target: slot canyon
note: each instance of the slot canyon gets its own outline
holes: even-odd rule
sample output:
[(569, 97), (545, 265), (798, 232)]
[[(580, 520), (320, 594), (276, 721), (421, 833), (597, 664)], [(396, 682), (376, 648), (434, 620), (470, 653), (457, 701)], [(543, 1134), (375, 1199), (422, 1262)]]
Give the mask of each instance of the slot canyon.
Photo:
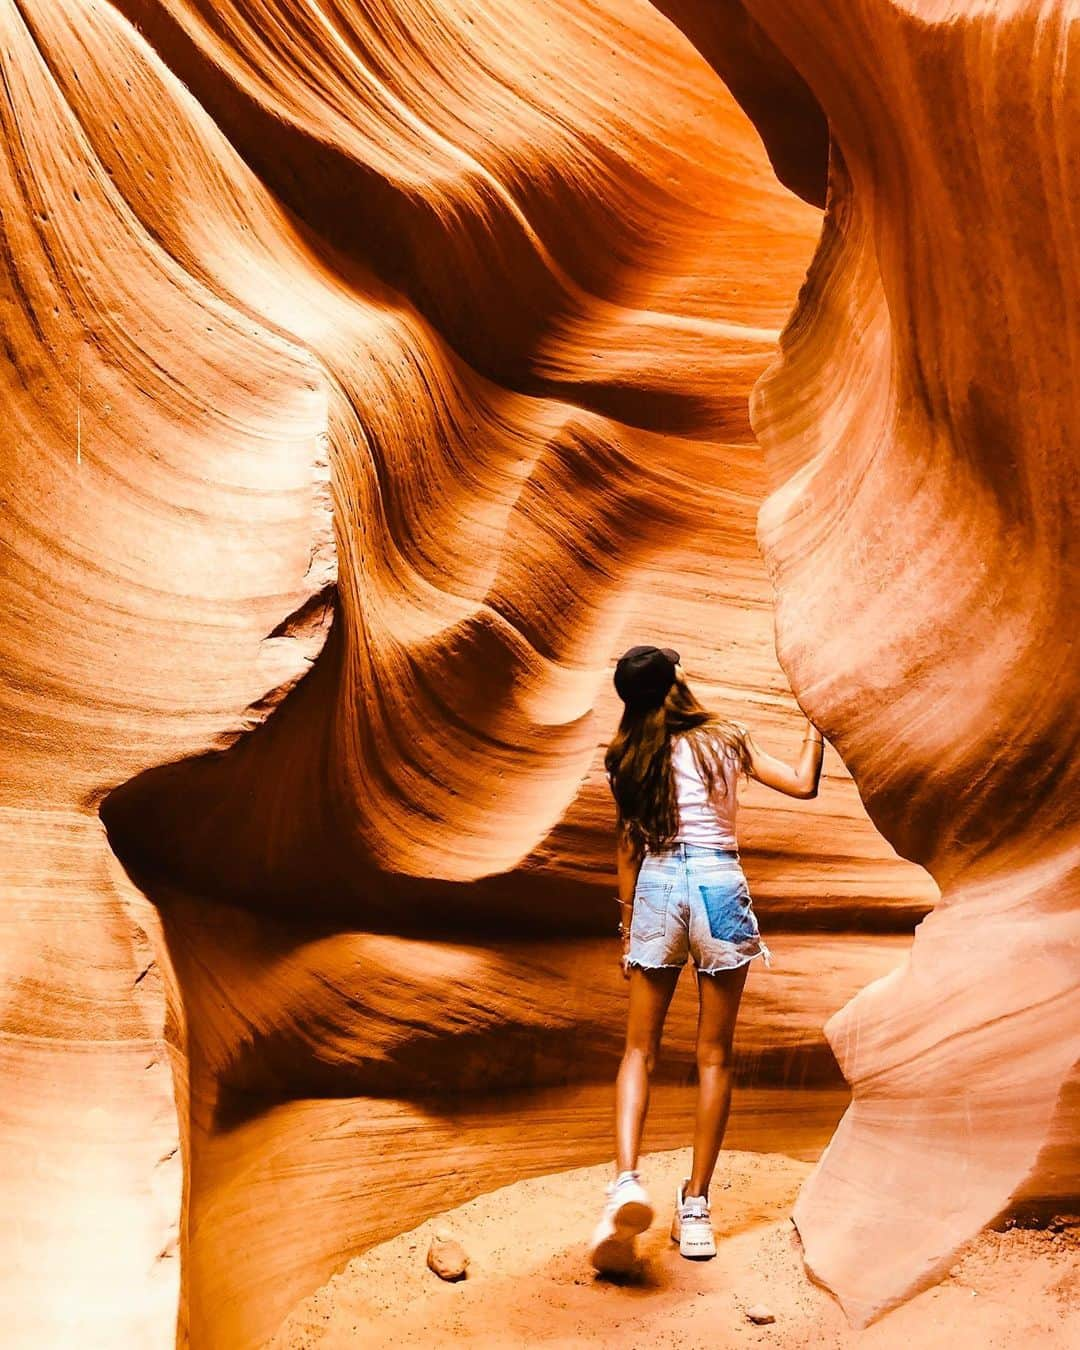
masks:
[[(0, 0), (3, 380), (0, 1158), (5, 1214), (0, 1305), (4, 1345), (255, 1350), (353, 1258), (504, 1185), (611, 1162), (611, 1093), (626, 1021), (614, 895), (614, 815), (602, 754), (618, 720), (613, 660), (635, 641), (675, 646), (702, 697), (790, 761), (809, 716), (828, 740), (819, 797), (798, 802), (750, 782), (739, 814), (743, 859), (773, 967), (751, 970), (736, 1034), (731, 1148), (804, 1160), (792, 1214), (806, 1271), (862, 1329), (938, 1281), (974, 1237), (1008, 1215), (1076, 1210), (1080, 1038), (1080, 549), (1080, 6), (1069, 0), (149, 0)], [(689, 1142), (697, 1007), (686, 977), (671, 1008), (646, 1139), (652, 1151)]]

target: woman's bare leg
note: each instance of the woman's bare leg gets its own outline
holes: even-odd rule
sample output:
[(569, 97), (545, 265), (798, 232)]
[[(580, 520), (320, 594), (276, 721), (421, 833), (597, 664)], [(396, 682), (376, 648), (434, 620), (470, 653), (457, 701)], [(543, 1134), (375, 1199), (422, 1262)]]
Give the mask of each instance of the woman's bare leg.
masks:
[(686, 1197), (707, 1195), (726, 1127), (730, 1107), (732, 1080), (732, 1044), (735, 1025), (748, 967), (748, 962), (737, 968), (708, 975), (698, 974), (699, 1016), (697, 1043), (698, 1089), (692, 1172), (685, 1193)]
[(636, 967), (631, 969), (628, 1019), (625, 1048), (616, 1083), (616, 1155), (618, 1172), (636, 1170), (649, 1095), (649, 1080), (657, 1058), (664, 1021), (680, 972), (679, 967), (646, 971)]

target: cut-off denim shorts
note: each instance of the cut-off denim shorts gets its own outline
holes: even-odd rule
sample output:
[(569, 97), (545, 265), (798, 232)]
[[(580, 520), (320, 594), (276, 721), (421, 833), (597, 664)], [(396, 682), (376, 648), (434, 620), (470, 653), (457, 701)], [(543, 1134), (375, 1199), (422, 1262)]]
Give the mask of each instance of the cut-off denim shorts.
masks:
[(684, 966), (691, 955), (699, 973), (708, 974), (740, 967), (759, 955), (771, 966), (771, 954), (761, 938), (746, 878), (737, 854), (728, 850), (678, 843), (668, 850), (644, 856), (635, 890), (628, 959), (628, 965), (648, 970)]

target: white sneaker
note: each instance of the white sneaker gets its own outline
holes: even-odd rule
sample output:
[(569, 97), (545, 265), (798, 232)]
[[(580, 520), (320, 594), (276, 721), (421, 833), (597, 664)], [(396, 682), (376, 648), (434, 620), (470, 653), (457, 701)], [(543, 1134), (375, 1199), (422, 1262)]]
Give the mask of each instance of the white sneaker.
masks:
[(625, 1172), (607, 1187), (607, 1200), (603, 1214), (594, 1232), (590, 1248), (590, 1262), (599, 1272), (623, 1274), (633, 1269), (636, 1261), (635, 1237), (651, 1225), (654, 1215), (654, 1210), (637, 1172)]
[(707, 1259), (716, 1256), (716, 1245), (711, 1223), (708, 1201), (703, 1197), (685, 1197), (685, 1189), (689, 1182), (689, 1177), (677, 1189), (675, 1207), (671, 1231), (671, 1239), (678, 1243), (681, 1255), (691, 1259)]

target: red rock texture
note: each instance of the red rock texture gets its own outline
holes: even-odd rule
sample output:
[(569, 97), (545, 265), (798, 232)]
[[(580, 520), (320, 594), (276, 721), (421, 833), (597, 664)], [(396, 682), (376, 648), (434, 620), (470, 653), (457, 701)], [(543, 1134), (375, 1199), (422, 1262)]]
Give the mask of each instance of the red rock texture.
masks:
[[(992, 129), (970, 203), (953, 181), (989, 123), (956, 114), (949, 137), (924, 137), (842, 47), (893, 71), (870, 40), (877, 30), (928, 43), (921, 118), (990, 20), (922, 24), (896, 4), (842, 4), (828, 24), (798, 5), (650, 6), (641, 0), (302, 5), (274, 0), (2, 0), (5, 468), (2, 856), (5, 914), (0, 1160), (14, 1242), (0, 1293), (13, 1344), (130, 1344), (261, 1345), (289, 1309), (357, 1251), (518, 1172), (599, 1160), (596, 1094), (617, 1054), (623, 992), (611, 954), (610, 808), (597, 753), (615, 721), (610, 658), (644, 633), (677, 645), (702, 692), (782, 754), (797, 746), (796, 696), (842, 751), (859, 789), (831, 750), (819, 801), (795, 804), (751, 788), (742, 814), (746, 865), (777, 966), (749, 983), (739, 1049), (743, 1077), (770, 1084), (838, 1083), (820, 1025), (862, 986), (897, 967), (937, 888), (869, 824), (948, 887), (951, 905), (921, 927), (914, 960), (829, 1026), (856, 1102), (798, 1209), (811, 1263), (859, 1317), (901, 1295), (1011, 1194), (1045, 1176), (1066, 1072), (1070, 830), (1069, 503), (1068, 286), (1045, 284), (1052, 267), (1075, 278), (1069, 173), (1060, 62), (1019, 12), (1000, 27), (1014, 69), (1031, 70), (1029, 152)], [(924, 1083), (945, 1116), (949, 1173), (976, 1196), (931, 1223), (941, 1250), (898, 1261), (894, 1176), (932, 1153)], [(884, 1257), (873, 1289), (852, 1274), (850, 1232), (828, 1197), (868, 1174), (887, 1185), (857, 1202)], [(574, 1085), (561, 1114), (483, 1128), (485, 1093)], [(749, 409), (820, 233), (826, 153), (823, 108), (833, 132), (826, 231), (775, 367)], [(932, 185), (919, 235), (905, 234), (910, 195), (886, 160)], [(675, 1006), (668, 1075), (686, 1074), (692, 1009)], [(988, 219), (997, 231), (976, 275), (959, 235)], [(1039, 257), (1021, 215), (1059, 194)], [(1003, 314), (1010, 322), (946, 322), (967, 304)], [(957, 1060), (948, 1028), (973, 1033), (973, 1061)], [(918, 1072), (906, 1087), (890, 1067), (910, 1045)], [(969, 1071), (979, 1120), (958, 1133)], [(931, 1009), (911, 994), (928, 959)], [(993, 923), (1010, 941), (983, 945), (972, 932)], [(984, 392), (958, 409), (975, 368)]]
[(910, 962), (854, 999), (826, 1028), (855, 1100), (795, 1210), (811, 1268), (862, 1322), (941, 1273), (961, 1242), (1020, 1196), (1075, 1194), (1080, 972), (1077, 603), (1077, 317), (1080, 295), (1077, 219), (1080, 107), (1075, 14), (1070, 7), (968, 4), (944, 5), (852, 0), (832, 5), (755, 2), (747, 7), (798, 68), (826, 111), (833, 137), (828, 208), (820, 244), (776, 363), (754, 393), (753, 418), (775, 486), (758, 523), (776, 593), (778, 653), (804, 706), (832, 738), (855, 777), (871, 818), (902, 853), (926, 866), (942, 888), (942, 905), (918, 927)]

